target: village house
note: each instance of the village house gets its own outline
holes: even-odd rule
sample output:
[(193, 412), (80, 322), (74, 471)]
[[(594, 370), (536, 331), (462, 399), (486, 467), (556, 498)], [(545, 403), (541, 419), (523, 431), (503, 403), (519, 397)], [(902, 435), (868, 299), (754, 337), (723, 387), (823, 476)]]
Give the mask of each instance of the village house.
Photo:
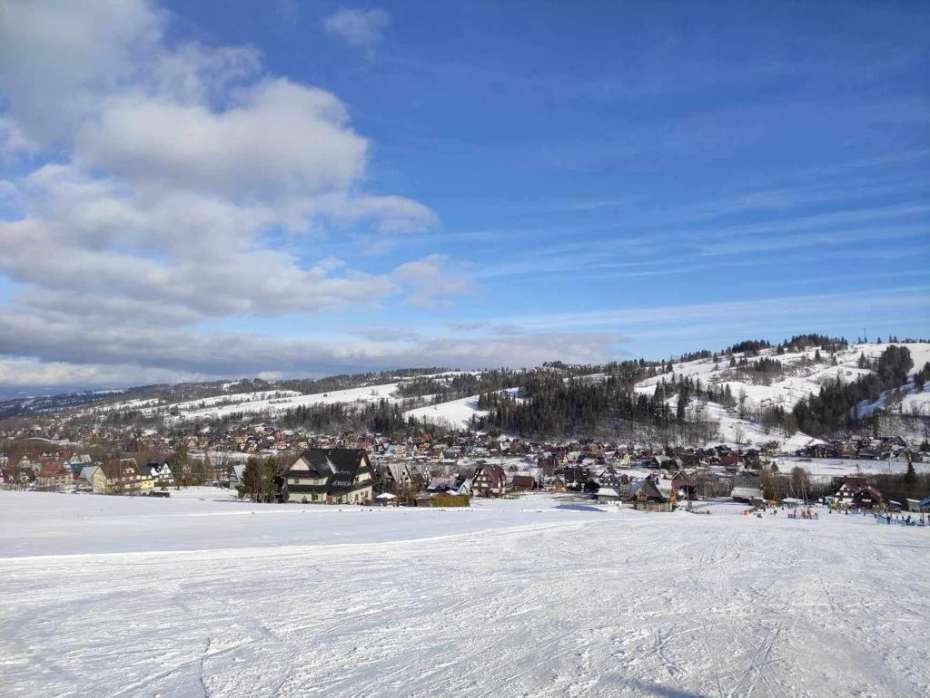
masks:
[(36, 477), (36, 484), (38, 488), (48, 491), (63, 489), (69, 487), (73, 484), (73, 475), (71, 469), (57, 460), (51, 459), (47, 459), (42, 462)]
[(857, 492), (868, 486), (868, 481), (866, 477), (858, 476), (847, 476), (838, 482), (835, 479), (835, 489), (833, 495), (835, 505), (840, 507), (849, 506), (853, 506), (853, 501)]
[(444, 476), (438, 476), (431, 478), (426, 489), (430, 492), (445, 492), (458, 489), (462, 482), (457, 475), (448, 475)]
[(143, 466), (142, 469), (143, 474), (147, 475), (158, 481), (166, 481), (171, 480), (172, 476), (171, 470), (167, 463), (150, 462)]
[(127, 494), (132, 495), (146, 493), (152, 490), (154, 485), (154, 479), (141, 473), (134, 458), (122, 458), (104, 462), (93, 470), (91, 484), (93, 492), (103, 494)]
[(697, 483), (694, 477), (683, 471), (678, 471), (671, 479), (672, 489), (685, 498), (690, 499), (695, 497), (697, 492)]
[(853, 506), (860, 510), (870, 510), (874, 508), (880, 508), (882, 504), (882, 495), (878, 490), (871, 486), (867, 486), (859, 489), (853, 496), (852, 501)]
[(739, 458), (738, 453), (731, 451), (720, 456), (719, 459), (718, 464), (724, 467), (735, 468), (738, 466)]
[(284, 485), (291, 501), (339, 504), (359, 504), (373, 501), (373, 483), (372, 470), (367, 452), (361, 449), (335, 449), (306, 449), (296, 461), (284, 469), (281, 474), (285, 480)]
[(506, 493), (506, 475), (503, 469), (500, 465), (494, 465), (486, 464), (478, 466), (472, 481), (472, 492), (477, 496), (485, 497), (500, 496)]
[(650, 511), (671, 511), (676, 498), (675, 492), (670, 490), (668, 494), (663, 494), (650, 476), (642, 480), (631, 484), (626, 494), (622, 499), (632, 505), (634, 509)]
[(538, 488), (535, 478), (530, 475), (516, 474), (511, 478), (510, 486), (515, 489), (524, 490), (534, 490)]
[(382, 464), (379, 469), (381, 478), (385, 487), (385, 491), (395, 494), (399, 494), (414, 493), (419, 487), (414, 488), (414, 478), (407, 463), (393, 461)]
[(602, 487), (614, 488), (621, 484), (621, 477), (612, 466), (607, 466), (598, 473), (595, 478)]

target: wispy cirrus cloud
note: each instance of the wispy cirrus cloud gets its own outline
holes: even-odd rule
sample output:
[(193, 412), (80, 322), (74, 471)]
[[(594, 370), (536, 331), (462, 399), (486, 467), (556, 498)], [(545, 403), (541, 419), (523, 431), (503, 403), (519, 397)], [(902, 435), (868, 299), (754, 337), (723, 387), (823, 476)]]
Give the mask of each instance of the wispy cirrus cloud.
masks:
[(761, 326), (779, 319), (793, 318), (799, 323), (803, 315), (809, 317), (811, 322), (832, 321), (831, 314), (845, 317), (851, 303), (865, 315), (876, 315), (891, 308), (901, 311), (919, 310), (924, 316), (930, 317), (926, 299), (930, 286), (914, 285), (880, 292), (866, 291), (796, 295), (711, 303), (666, 305), (650, 307), (611, 309), (565, 313), (522, 315), (509, 318), (509, 322), (532, 331), (567, 331), (574, 328), (592, 331), (607, 328), (620, 328), (632, 336), (645, 327), (676, 324), (695, 327), (706, 321), (736, 324), (748, 319)]
[(384, 10), (380, 8), (360, 9), (344, 9), (337, 10), (323, 20), (323, 27), (329, 34), (342, 40), (354, 48), (362, 50), (369, 59), (373, 58), (377, 47), (383, 39), (383, 35), (390, 22), (390, 15)]

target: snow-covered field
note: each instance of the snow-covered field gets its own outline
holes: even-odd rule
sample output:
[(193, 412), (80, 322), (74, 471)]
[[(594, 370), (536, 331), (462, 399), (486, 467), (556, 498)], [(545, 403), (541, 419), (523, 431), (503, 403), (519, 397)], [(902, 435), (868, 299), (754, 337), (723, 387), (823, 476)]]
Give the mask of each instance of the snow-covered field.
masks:
[[(907, 469), (907, 460), (876, 460), (821, 458), (810, 458), (780, 457), (775, 460), (781, 473), (787, 473), (793, 468), (799, 466), (815, 477), (828, 480), (832, 477), (861, 474), (865, 475), (878, 474), (904, 474)], [(930, 473), (930, 464), (917, 462), (912, 464), (917, 474)]]
[(609, 511), (542, 496), (510, 501), (483, 501), (471, 510), (422, 510), (254, 505), (212, 499), (218, 491), (188, 492), (180, 498), (163, 500), (0, 492), (0, 687), (8, 696), (716, 696), (918, 696), (930, 692), (930, 529), (881, 526), (866, 518), (833, 515), (807, 521), (742, 516), (740, 507), (715, 506), (710, 516)]

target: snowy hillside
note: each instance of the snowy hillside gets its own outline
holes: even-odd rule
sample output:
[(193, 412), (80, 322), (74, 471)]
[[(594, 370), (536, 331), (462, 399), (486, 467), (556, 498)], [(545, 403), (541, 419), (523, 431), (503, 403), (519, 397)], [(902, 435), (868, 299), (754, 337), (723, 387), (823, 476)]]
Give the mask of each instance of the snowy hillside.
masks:
[[(716, 362), (711, 358), (672, 363), (672, 372), (649, 378), (636, 384), (635, 392), (652, 395), (660, 383), (679, 378), (692, 378), (705, 386), (728, 387), (734, 399), (743, 402), (744, 412), (750, 413), (759, 408), (778, 406), (788, 411), (799, 401), (819, 392), (824, 383), (838, 379), (850, 383), (872, 371), (857, 366), (860, 356), (875, 360), (887, 348), (887, 344), (865, 343), (852, 345), (836, 354), (834, 364), (828, 352), (820, 350), (820, 361), (815, 361), (819, 348), (813, 347), (801, 352), (778, 354), (775, 348), (761, 350), (756, 357), (735, 353), (736, 361), (745, 358), (750, 365), (764, 359), (772, 359), (783, 363), (785, 375), (779, 379), (761, 378), (746, 378), (746, 369), (729, 367), (727, 358), (721, 355)], [(718, 404), (693, 398), (688, 407), (691, 415), (697, 414), (719, 422), (720, 440), (730, 443), (759, 444), (777, 440), (791, 450), (818, 441), (800, 432), (789, 439), (777, 431), (766, 432), (760, 425), (738, 416), (739, 409), (726, 409)], [(907, 395), (899, 404), (902, 412), (930, 415), (930, 385), (919, 395), (911, 386)], [(911, 376), (930, 360), (930, 343), (906, 343), (914, 363)], [(884, 400), (860, 410), (861, 415), (884, 406)], [(673, 396), (666, 401), (673, 409), (676, 405), (677, 398)]]
[[(801, 352), (778, 354), (774, 348), (761, 350), (757, 356), (750, 356), (739, 353), (733, 355), (738, 360), (744, 358), (752, 365), (764, 358), (777, 360), (785, 366), (786, 377), (767, 383), (761, 381), (755, 382), (738, 378), (741, 369), (730, 368), (725, 357), (721, 355), (716, 363), (711, 358), (681, 363), (674, 363), (672, 372), (647, 379), (637, 384), (636, 391), (648, 394), (653, 393), (658, 383), (676, 377), (691, 377), (713, 385), (729, 386), (734, 398), (744, 393), (750, 402), (757, 405), (777, 405), (789, 409), (802, 399), (817, 393), (825, 382), (839, 379), (846, 382), (851, 382), (871, 371), (857, 367), (858, 358), (864, 354), (867, 359), (878, 358), (889, 345), (869, 343), (851, 345), (848, 349), (836, 352), (836, 365), (833, 365), (827, 352), (821, 352), (821, 362), (814, 362), (818, 349), (813, 347)], [(914, 364), (912, 375), (930, 360), (930, 343), (909, 343), (897, 345), (909, 348)], [(801, 365), (803, 359), (814, 365)]]
[[(435, 404), (414, 409), (404, 412), (405, 419), (411, 417), (424, 422), (455, 429), (465, 429), (470, 426), (472, 417), (479, 417), (488, 413), (484, 410), (478, 409), (478, 401), (480, 396), (474, 395), (464, 398)], [(517, 389), (512, 389), (507, 392), (514, 396), (518, 393)]]
[[(237, 413), (275, 415), (302, 406), (329, 404), (363, 404), (386, 400), (391, 403), (401, 403), (402, 399), (398, 392), (399, 385), (413, 378), (397, 378), (390, 382), (322, 393), (304, 394), (291, 390), (270, 390), (227, 394), (182, 402), (167, 402), (156, 399), (127, 401), (94, 408), (95, 411), (138, 410), (145, 416), (162, 416), (169, 423), (187, 420), (218, 418)], [(446, 371), (441, 373), (419, 375), (415, 378), (444, 382), (464, 373), (481, 375), (477, 372)], [(453, 410), (452, 423), (458, 423), (455, 414), (464, 417), (467, 412)]]
[(884, 392), (880, 398), (873, 403), (861, 403), (858, 409), (859, 415), (864, 417), (880, 410), (902, 415), (923, 416), (930, 416), (930, 383), (924, 385), (922, 390), (918, 390), (912, 382), (900, 389)]
[(404, 412), (404, 418), (412, 417), (418, 420), (437, 425), (457, 429), (465, 429), (470, 425), (472, 416), (483, 416), (487, 412), (477, 409), (479, 395), (418, 408)]
[(142, 411), (146, 413), (163, 415), (168, 423), (176, 421), (212, 418), (219, 418), (237, 413), (252, 414), (269, 414), (282, 413), (297, 407), (321, 404), (377, 402), (381, 400), (398, 401), (396, 394), (398, 383), (385, 384), (316, 394), (305, 395), (292, 391), (269, 391), (235, 394), (187, 402), (164, 405)]
[(741, 506), (711, 505), (709, 516), (647, 513), (570, 504), (548, 497), (483, 501), (463, 510), (260, 505), (218, 501), (174, 500), (0, 492), (0, 634), (5, 648), (0, 674), (4, 695), (171, 696), (332, 696), (453, 696), (624, 697), (643, 696), (920, 696), (930, 692), (930, 602), (924, 581), (930, 573), (926, 528), (879, 525), (870, 517), (822, 515), (817, 522), (743, 516)]
[[(635, 384), (635, 393), (652, 396), (660, 384), (689, 379), (703, 391), (714, 390), (715, 396), (691, 394), (686, 413), (688, 419), (719, 425), (711, 441), (750, 445), (778, 441), (791, 451), (816, 441), (801, 432), (787, 439), (780, 428), (763, 429), (758, 415), (775, 407), (788, 413), (799, 401), (817, 393), (825, 383), (838, 380), (852, 382), (872, 371), (861, 364), (861, 356), (870, 361), (879, 358), (889, 344), (854, 344), (833, 354), (824, 347), (811, 346), (802, 350), (764, 348), (752, 353), (736, 353), (667, 364), (667, 369)], [(376, 385), (304, 395), (293, 390), (269, 390), (228, 394), (178, 402), (166, 402), (157, 398), (137, 399), (83, 409), (79, 414), (101, 415), (118, 410), (137, 411), (148, 417), (162, 417), (168, 424), (198, 419), (222, 418), (237, 413), (274, 416), (299, 407), (334, 403), (362, 405), (384, 400), (408, 409), (402, 415), (443, 427), (458, 429), (469, 427), (473, 418), (487, 414), (478, 409), (478, 394), (430, 404), (436, 397), (421, 392), (449, 393), (457, 376), (482, 377), (480, 371), (452, 371), (406, 377), (384, 374), (386, 382)], [(888, 429), (909, 438), (925, 438), (921, 422), (905, 424), (901, 417), (930, 416), (930, 384), (918, 393), (912, 384), (885, 393), (876, 403), (859, 405), (860, 416), (876, 413), (898, 415), (900, 421)], [(912, 375), (930, 360), (930, 343), (905, 343), (914, 363)], [(592, 373), (564, 379), (594, 385), (608, 378), (606, 373)], [(665, 401), (674, 412), (677, 406), (677, 398), (671, 389)], [(731, 401), (726, 408), (716, 395), (726, 391)], [(778, 369), (769, 372), (763, 362)], [(418, 386), (410, 381), (425, 381)], [(461, 383), (455, 390), (461, 395)], [(415, 397), (404, 399), (402, 393)]]

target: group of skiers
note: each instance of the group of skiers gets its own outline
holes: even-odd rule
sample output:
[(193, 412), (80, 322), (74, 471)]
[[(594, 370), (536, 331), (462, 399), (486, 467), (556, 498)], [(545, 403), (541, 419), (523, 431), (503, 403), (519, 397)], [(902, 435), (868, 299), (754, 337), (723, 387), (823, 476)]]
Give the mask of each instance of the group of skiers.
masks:
[(917, 526), (924, 527), (930, 525), (927, 517), (922, 512), (919, 519), (918, 519), (909, 514), (905, 517), (902, 515), (893, 515), (890, 513), (885, 513), (884, 515), (876, 514), (876, 521), (883, 519), (887, 525), (894, 523), (907, 526)]

